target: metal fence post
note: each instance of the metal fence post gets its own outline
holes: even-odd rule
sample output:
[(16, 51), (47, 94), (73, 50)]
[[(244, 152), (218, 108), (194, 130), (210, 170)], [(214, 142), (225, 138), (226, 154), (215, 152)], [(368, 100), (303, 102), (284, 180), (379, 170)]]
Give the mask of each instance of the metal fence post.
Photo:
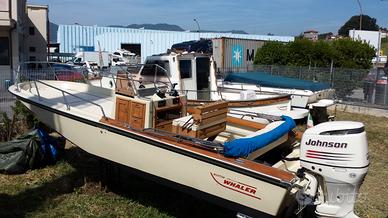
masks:
[(333, 87), (334, 83), (333, 79), (334, 81), (334, 77), (333, 64), (333, 60), (331, 60), (330, 73), (330, 83), (332, 89)]

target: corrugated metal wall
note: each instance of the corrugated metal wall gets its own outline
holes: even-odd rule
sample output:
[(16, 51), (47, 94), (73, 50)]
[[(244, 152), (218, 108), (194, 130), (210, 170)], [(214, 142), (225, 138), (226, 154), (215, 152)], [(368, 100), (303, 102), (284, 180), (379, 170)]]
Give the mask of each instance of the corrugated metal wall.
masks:
[(218, 70), (222, 72), (229, 72), (248, 71), (253, 69), (254, 58), (258, 49), (264, 45), (265, 41), (261, 40), (244, 39), (226, 38), (213, 39), (213, 55), (217, 64)]
[[(132, 29), (128, 28), (105, 27), (72, 25), (59, 25), (58, 34), (58, 41), (60, 44), (60, 52), (69, 53), (80, 51), (80, 47), (93, 46), (98, 50), (98, 43), (100, 41), (101, 49), (110, 52), (112, 52), (121, 47), (121, 43), (126, 43), (141, 44), (142, 63), (147, 56), (165, 52), (173, 44), (191, 40), (195, 40), (199, 39), (199, 34), (194, 32), (161, 31), (155, 30)], [(258, 35), (242, 34), (220, 33), (200, 33), (200, 38), (218, 38), (222, 37), (248, 39), (265, 40), (264, 41), (273, 40), (286, 42), (294, 40), (294, 37), (288, 36), (276, 36)]]

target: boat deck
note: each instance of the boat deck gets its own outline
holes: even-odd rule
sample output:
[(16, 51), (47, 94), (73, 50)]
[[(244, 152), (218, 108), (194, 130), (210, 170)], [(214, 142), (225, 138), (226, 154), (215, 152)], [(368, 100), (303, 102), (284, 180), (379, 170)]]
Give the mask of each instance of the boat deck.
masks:
[[(114, 97), (110, 93), (105, 91), (104, 89), (98, 88), (96, 89), (101, 89), (100, 92), (90, 92), (87, 90), (80, 92), (79, 88), (75, 89), (74, 87), (61, 83), (59, 80), (56, 85), (57, 90), (53, 88), (40, 83), (37, 83), (38, 88), (33, 87), (27, 90), (35, 96), (32, 98), (38, 98), (48, 106), (58, 108), (70, 106), (70, 111), (77, 108), (77, 112), (81, 112), (86, 116), (95, 120), (99, 120), (103, 116), (101, 111), (97, 105), (102, 107), (107, 117), (112, 117), (112, 109), (114, 105)], [(55, 84), (57, 81), (50, 81), (50, 84)], [(66, 91), (62, 92), (61, 90)]]
[[(276, 178), (282, 181), (290, 184), (295, 178), (293, 174), (289, 172), (268, 166), (263, 164), (259, 164), (253, 161), (242, 158), (235, 158), (225, 157), (223, 154), (205, 149), (204, 149), (196, 144), (188, 141), (184, 141), (178, 138), (172, 138), (167, 135), (159, 134), (157, 132), (149, 131), (144, 131), (146, 132), (137, 133), (149, 138), (162, 141), (185, 150), (192, 152), (214, 159), (244, 168), (251, 170), (255, 172), (259, 172), (266, 175), (271, 177)], [(125, 127), (122, 123), (118, 122), (113, 119), (101, 119), (100, 122), (113, 126), (117, 128), (122, 129), (128, 132), (134, 132), (134, 130), (129, 129)]]

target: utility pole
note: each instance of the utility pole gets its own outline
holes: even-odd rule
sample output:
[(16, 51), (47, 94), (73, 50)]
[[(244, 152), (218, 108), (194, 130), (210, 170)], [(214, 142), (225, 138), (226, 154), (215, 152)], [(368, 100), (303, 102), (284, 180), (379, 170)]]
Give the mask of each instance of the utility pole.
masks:
[(359, 6), (360, 12), (359, 26), (359, 30), (362, 30), (362, 17), (363, 15), (362, 8), (360, 0), (357, 0)]
[(196, 22), (198, 30), (197, 28), (197, 30), (199, 38), (200, 41), (200, 26), (198, 20), (194, 18), (194, 22)]

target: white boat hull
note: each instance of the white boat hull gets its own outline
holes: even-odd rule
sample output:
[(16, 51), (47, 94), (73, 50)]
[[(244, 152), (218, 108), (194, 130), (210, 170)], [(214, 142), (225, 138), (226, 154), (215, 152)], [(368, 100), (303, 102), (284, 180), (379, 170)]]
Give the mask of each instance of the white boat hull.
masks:
[(208, 160), (210, 157), (203, 157), (199, 154), (189, 155), (189, 152), (181, 151), (175, 145), (166, 145), (171, 147), (171, 149), (167, 149), (161, 145), (154, 145), (157, 141), (152, 144), (140, 136), (129, 137), (125, 131), (116, 129), (104, 124), (74, 116), (64, 108), (61, 110), (53, 109), (40, 105), (35, 102), (31, 102), (21, 99), (24, 104), (36, 115), (38, 119), (57, 131), (70, 141), (89, 153), (147, 173), (185, 186), (200, 192), (209, 194), (227, 201), (232, 202), (239, 206), (240, 212), (250, 214), (258, 212), (270, 215), (277, 215), (283, 209), (285, 200), (288, 196), (290, 184), (275, 184), (252, 177), (238, 171), (238, 163), (230, 169), (223, 167), (223, 164), (216, 160)]

